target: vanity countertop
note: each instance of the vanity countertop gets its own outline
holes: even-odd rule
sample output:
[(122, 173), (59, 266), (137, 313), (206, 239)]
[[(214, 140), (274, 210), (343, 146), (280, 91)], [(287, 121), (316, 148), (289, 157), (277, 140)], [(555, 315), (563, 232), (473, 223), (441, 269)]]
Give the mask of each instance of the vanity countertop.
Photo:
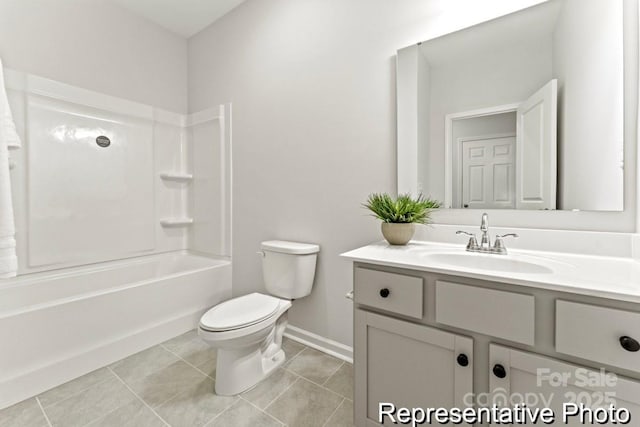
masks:
[(509, 255), (486, 254), (467, 252), (464, 246), (444, 243), (418, 242), (412, 241), (407, 246), (392, 246), (382, 241), (341, 254), (344, 258), (358, 262), (465, 277), (566, 292), (590, 296), (640, 303), (640, 262), (630, 258), (623, 258), (522, 250), (509, 250)]

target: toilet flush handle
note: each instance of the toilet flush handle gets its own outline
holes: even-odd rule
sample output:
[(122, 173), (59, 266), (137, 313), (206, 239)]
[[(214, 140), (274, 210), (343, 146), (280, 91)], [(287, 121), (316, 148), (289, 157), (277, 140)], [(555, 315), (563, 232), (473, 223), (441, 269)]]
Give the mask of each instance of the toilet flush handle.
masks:
[(266, 257), (266, 253), (263, 251), (257, 251), (256, 253), (259, 255), (263, 256), (261, 257)]

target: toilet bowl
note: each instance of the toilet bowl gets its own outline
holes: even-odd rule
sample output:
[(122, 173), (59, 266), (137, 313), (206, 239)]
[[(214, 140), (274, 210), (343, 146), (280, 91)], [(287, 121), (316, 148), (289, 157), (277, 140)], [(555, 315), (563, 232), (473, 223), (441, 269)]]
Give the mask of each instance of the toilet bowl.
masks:
[(251, 387), (266, 377), (284, 362), (285, 356), (281, 348), (282, 336), (287, 324), (287, 311), (291, 306), (291, 302), (259, 293), (253, 293), (224, 302), (208, 311), (201, 319), (198, 333), (208, 344), (217, 349), (216, 393), (220, 395), (235, 395)]
[(293, 242), (277, 241), (262, 242), (263, 275), (266, 289), (271, 295), (260, 293), (253, 293), (225, 301), (212, 308), (203, 315), (199, 323), (198, 334), (207, 343), (218, 350), (217, 359), (215, 390), (218, 395), (236, 395), (251, 388), (268, 376), (285, 361), (285, 355), (282, 349), (282, 338), (288, 322), (287, 311), (292, 305), (291, 300), (306, 296), (311, 292), (315, 271), (316, 259), (319, 249), (317, 245)]

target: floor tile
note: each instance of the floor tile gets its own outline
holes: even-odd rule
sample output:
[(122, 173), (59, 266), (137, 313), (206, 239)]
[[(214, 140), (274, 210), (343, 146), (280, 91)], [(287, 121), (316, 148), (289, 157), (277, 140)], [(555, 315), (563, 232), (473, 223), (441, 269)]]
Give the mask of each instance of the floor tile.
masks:
[(242, 394), (242, 397), (262, 409), (269, 405), (275, 398), (295, 382), (298, 377), (294, 374), (283, 369), (277, 369), (273, 374), (250, 390)]
[(167, 347), (172, 351), (177, 348), (194, 339), (198, 338), (197, 330), (192, 330), (170, 339), (162, 343), (162, 345)]
[(197, 385), (197, 386), (188, 391), (178, 395), (156, 408), (156, 412), (173, 427), (196, 427), (203, 426), (232, 405), (239, 398), (232, 396), (219, 396), (214, 393), (214, 381), (209, 378), (204, 377)]
[(160, 346), (156, 346), (135, 354), (112, 365), (111, 368), (118, 376), (127, 382), (141, 379), (150, 374), (165, 368), (180, 359)]
[(353, 404), (351, 400), (353, 393), (353, 370), (351, 365), (287, 338), (283, 338), (283, 346), (287, 359), (286, 364), (241, 397), (217, 396), (214, 391), (216, 367), (216, 351), (201, 340), (195, 330), (138, 353), (104, 368), (97, 370), (43, 393), (39, 396), (44, 412), (35, 397), (0, 411), (0, 427), (48, 427), (47, 416), (54, 427), (88, 426), (93, 427), (167, 427), (199, 427), (241, 427), (245, 426), (268, 427), (345, 426), (352, 426)]
[(136, 394), (148, 404), (154, 408), (178, 395), (196, 387), (204, 380), (212, 381), (210, 379), (183, 361), (178, 361), (168, 366), (141, 379), (128, 382), (127, 383)]
[(44, 427), (48, 425), (43, 413), (34, 397), (0, 411), (0, 427)]
[(296, 341), (290, 339), (286, 337), (283, 337), (282, 348), (284, 350), (287, 360), (290, 360), (306, 348), (306, 346)]
[(166, 427), (166, 424), (145, 405), (138, 399), (137, 399), (125, 405), (90, 423), (88, 426), (93, 427)]
[(216, 374), (217, 360), (218, 359), (214, 358), (205, 362), (202, 364), (196, 366), (198, 370), (207, 375), (213, 379), (215, 379)]
[(96, 385), (64, 400), (45, 408), (45, 412), (54, 427), (59, 426), (69, 427), (76, 426), (83, 426), (134, 400), (135, 396), (124, 386), (120, 380), (114, 377)]
[(343, 361), (311, 348), (306, 348), (285, 367), (289, 370), (310, 380), (319, 384), (323, 384), (330, 376), (334, 374), (343, 362)]
[(113, 374), (106, 368), (102, 368), (75, 379), (39, 395), (38, 397), (43, 407), (46, 407), (65, 399), (106, 380), (115, 378)]
[(199, 337), (195, 331), (191, 331), (189, 332), (170, 340), (162, 344), (166, 348), (191, 364), (195, 366), (201, 365), (211, 360), (216, 360), (216, 351)]
[(349, 363), (344, 363), (338, 370), (337, 372), (330, 377), (324, 385), (327, 388), (343, 396), (348, 399), (353, 400), (353, 365)]
[(304, 379), (300, 378), (294, 385), (289, 388), (286, 392), (270, 405), (266, 408), (266, 412), (272, 415), (284, 423), (290, 426), (301, 427), (308, 427), (323, 426), (344, 399), (334, 393), (323, 388)]
[(344, 400), (340, 406), (336, 411), (329, 419), (325, 425), (328, 427), (354, 427), (353, 402), (348, 400)]
[(215, 419), (208, 427), (278, 427), (283, 425), (264, 413), (245, 401), (241, 399)]

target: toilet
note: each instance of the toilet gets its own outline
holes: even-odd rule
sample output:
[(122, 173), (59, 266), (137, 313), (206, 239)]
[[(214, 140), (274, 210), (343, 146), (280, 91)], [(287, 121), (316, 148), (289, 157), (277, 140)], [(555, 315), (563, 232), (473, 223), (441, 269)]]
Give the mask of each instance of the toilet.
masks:
[(236, 395), (251, 388), (268, 376), (285, 361), (285, 355), (282, 349), (282, 339), (287, 323), (287, 312), (293, 300), (304, 297), (310, 294), (314, 280), (317, 255), (320, 249), (319, 245), (275, 240), (262, 242), (261, 248), (263, 279), (268, 294), (254, 293), (231, 299), (221, 303), (208, 310), (201, 318), (198, 329), (199, 336), (211, 346), (217, 349), (217, 360), (215, 390), (218, 395)]

